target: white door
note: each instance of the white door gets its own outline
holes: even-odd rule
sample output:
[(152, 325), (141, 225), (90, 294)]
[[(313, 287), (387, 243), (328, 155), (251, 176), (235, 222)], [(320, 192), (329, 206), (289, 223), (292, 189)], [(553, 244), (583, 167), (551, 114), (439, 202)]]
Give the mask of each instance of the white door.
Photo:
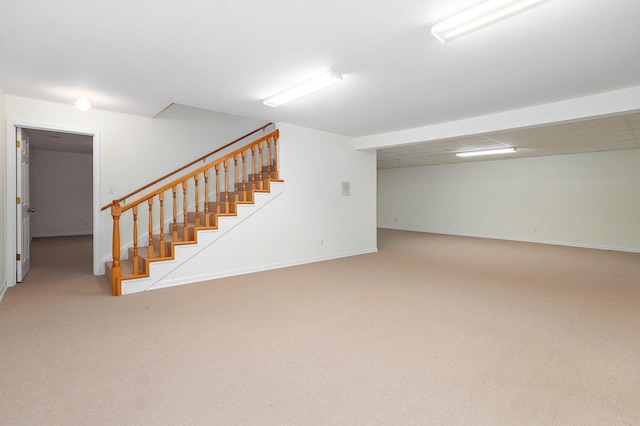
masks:
[(30, 268), (30, 244), (31, 240), (30, 229), (30, 217), (31, 209), (29, 203), (29, 140), (28, 135), (20, 128), (16, 128), (16, 134), (17, 147), (16, 152), (16, 205), (17, 209), (16, 214), (16, 238), (17, 282), (22, 282)]

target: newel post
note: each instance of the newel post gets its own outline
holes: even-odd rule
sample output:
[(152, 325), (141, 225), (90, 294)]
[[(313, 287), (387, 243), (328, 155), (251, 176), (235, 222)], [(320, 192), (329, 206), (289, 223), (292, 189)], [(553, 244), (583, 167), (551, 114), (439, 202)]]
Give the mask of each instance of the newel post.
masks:
[(114, 200), (111, 206), (111, 213), (113, 220), (112, 254), (113, 261), (112, 268), (112, 295), (117, 296), (122, 294), (121, 290), (121, 286), (119, 278), (121, 277), (120, 250), (120, 225), (121, 207), (118, 200)]

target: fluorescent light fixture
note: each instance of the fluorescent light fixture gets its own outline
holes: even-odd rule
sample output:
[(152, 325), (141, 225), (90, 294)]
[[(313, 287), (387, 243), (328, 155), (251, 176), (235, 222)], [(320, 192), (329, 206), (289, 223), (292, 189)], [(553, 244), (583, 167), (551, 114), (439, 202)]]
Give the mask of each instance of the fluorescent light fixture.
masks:
[(299, 86), (295, 87), (263, 101), (264, 104), (270, 106), (275, 107), (318, 90), (328, 86), (334, 83), (342, 80), (342, 76), (338, 73), (334, 71), (329, 71)]
[(75, 101), (75, 107), (81, 111), (88, 111), (90, 110), (92, 106), (90, 101), (86, 98), (80, 98)]
[(456, 156), (461, 157), (466, 157), (486, 155), (501, 154), (511, 153), (516, 152), (516, 147), (507, 147), (509, 148), (504, 148), (484, 150), (472, 151), (462, 152), (456, 153)]
[(462, 12), (433, 26), (430, 31), (434, 36), (444, 43), (466, 35), (476, 30), (480, 29), (528, 10), (547, 2), (551, 0), (488, 0)]

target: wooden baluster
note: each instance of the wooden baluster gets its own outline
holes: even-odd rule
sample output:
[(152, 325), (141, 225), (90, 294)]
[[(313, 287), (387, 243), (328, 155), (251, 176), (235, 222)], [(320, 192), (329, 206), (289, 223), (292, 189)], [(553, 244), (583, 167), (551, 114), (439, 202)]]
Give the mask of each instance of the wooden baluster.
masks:
[(119, 278), (121, 277), (120, 248), (120, 225), (121, 207), (118, 201), (114, 199), (111, 209), (111, 213), (113, 220), (112, 250), (112, 256), (113, 260), (112, 267), (112, 296), (121, 295), (121, 286)]
[(252, 191), (258, 189), (256, 186), (255, 172), (256, 154), (255, 155), (256, 150), (256, 146), (252, 144), (251, 149), (251, 166), (250, 183), (252, 187)]
[(199, 181), (198, 175), (196, 175), (195, 177), (194, 175), (195, 191), (194, 199), (195, 203), (195, 227), (199, 227), (200, 225), (199, 203), (199, 193), (198, 189)]
[(237, 153), (234, 157), (234, 202), (235, 202), (239, 201), (240, 189), (239, 181), (238, 166), (238, 155)]
[(138, 225), (137, 221), (138, 217), (138, 205), (136, 205), (132, 208), (133, 212), (133, 275), (136, 276), (139, 274), (139, 263), (138, 242)]
[(164, 198), (165, 194), (164, 191), (159, 193), (160, 207), (160, 240), (159, 255), (161, 258), (165, 257), (166, 246), (165, 242), (164, 221)]
[(273, 148), (274, 152), (273, 157), (273, 165), (272, 174), (274, 179), (279, 179), (278, 170), (278, 154), (277, 156), (278, 151), (277, 147), (278, 143), (278, 138), (274, 136), (274, 144)]
[(241, 152), (242, 160), (242, 201), (249, 201), (248, 197), (247, 188), (246, 173), (247, 175), (246, 166), (246, 150)]
[(188, 241), (190, 238), (188, 228), (188, 214), (187, 210), (188, 206), (187, 191), (187, 182), (185, 179), (182, 183), (183, 195), (183, 241)]
[(259, 169), (258, 173), (259, 185), (259, 189), (262, 190), (264, 189), (263, 180), (263, 144), (261, 141), (258, 145), (259, 157)]
[(148, 259), (150, 260), (154, 257), (153, 240), (153, 197), (148, 199), (148, 207), (149, 211), (148, 222), (148, 233), (149, 237), (148, 250)]
[(215, 188), (216, 194), (216, 213), (217, 215), (221, 213), (220, 194), (219, 170), (219, 163), (216, 163), (215, 166), (216, 181), (215, 184), (216, 190)]
[(204, 217), (205, 219), (204, 224), (205, 228), (210, 226), (209, 219), (209, 185), (208, 181), (209, 173), (209, 169), (205, 169), (204, 172), (204, 180), (205, 184), (204, 197)]
[(224, 170), (224, 198), (224, 213), (229, 213), (229, 192), (228, 171), (228, 159), (224, 160), (223, 164)]
[(271, 179), (272, 177), (271, 172), (272, 174), (272, 164), (271, 145), (272, 141), (270, 137), (268, 137), (266, 142), (267, 146), (267, 179)]
[(177, 186), (173, 186), (172, 188), (173, 206), (173, 214), (172, 237), (172, 241), (175, 242), (178, 240), (178, 235), (177, 216), (178, 212), (177, 205)]

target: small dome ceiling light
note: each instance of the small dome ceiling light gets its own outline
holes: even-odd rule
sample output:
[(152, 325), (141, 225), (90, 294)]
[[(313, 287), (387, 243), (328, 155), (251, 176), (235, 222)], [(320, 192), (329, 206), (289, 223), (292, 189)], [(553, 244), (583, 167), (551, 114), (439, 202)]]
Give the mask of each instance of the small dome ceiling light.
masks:
[(75, 103), (76, 107), (81, 111), (88, 111), (90, 110), (92, 106), (90, 101), (86, 98), (80, 98), (75, 101)]

